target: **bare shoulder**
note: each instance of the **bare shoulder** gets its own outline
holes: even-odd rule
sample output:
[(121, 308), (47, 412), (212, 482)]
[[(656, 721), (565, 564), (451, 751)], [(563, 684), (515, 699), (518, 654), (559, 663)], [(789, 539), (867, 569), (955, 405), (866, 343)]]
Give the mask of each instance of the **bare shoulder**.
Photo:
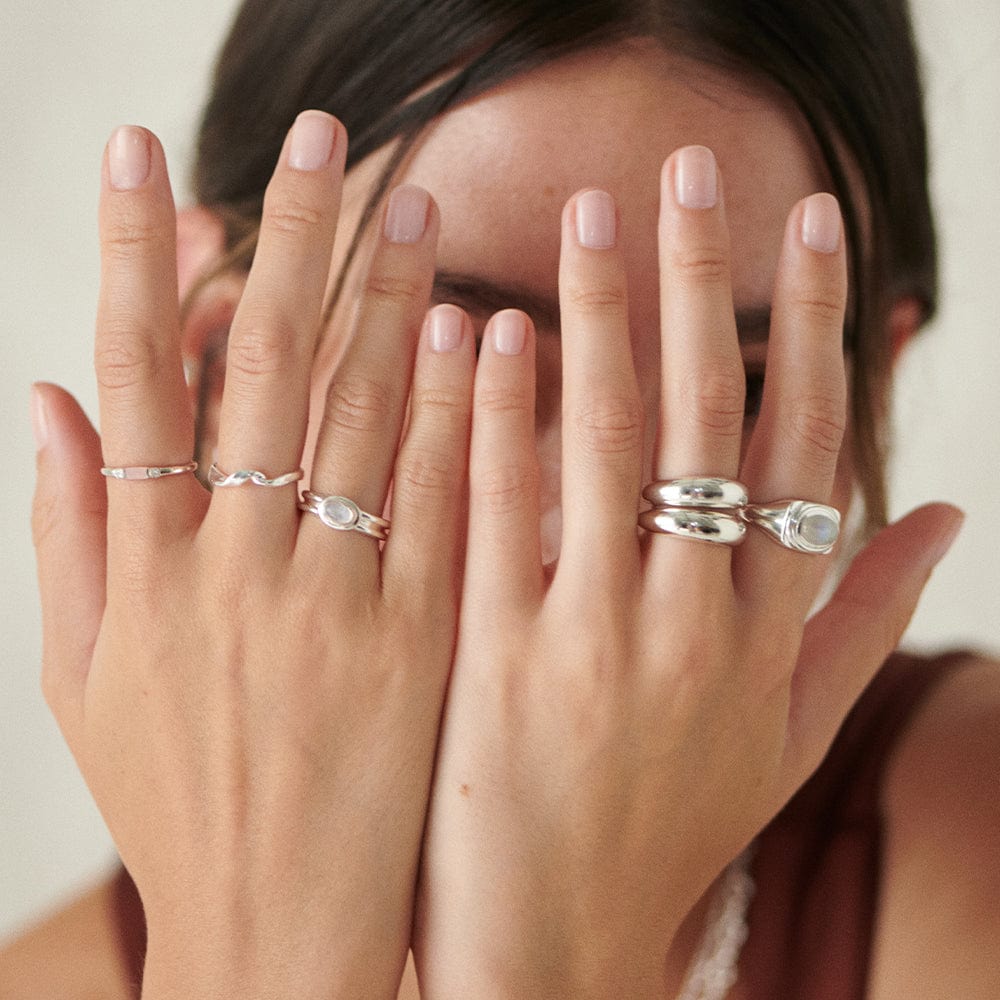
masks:
[(22, 932), (19, 936), (0, 945), (0, 996), (6, 1000), (130, 1000), (130, 994), (119, 954), (115, 928), (112, 921), (112, 883), (110, 879), (78, 897), (65, 907)]
[(961, 996), (967, 1000), (995, 1000), (1000, 992), (1000, 792), (1000, 662), (971, 655), (938, 686), (913, 719), (896, 748), (886, 774), (882, 804), (886, 827), (883, 874), (870, 999), (882, 1000), (904, 996), (919, 1000)]

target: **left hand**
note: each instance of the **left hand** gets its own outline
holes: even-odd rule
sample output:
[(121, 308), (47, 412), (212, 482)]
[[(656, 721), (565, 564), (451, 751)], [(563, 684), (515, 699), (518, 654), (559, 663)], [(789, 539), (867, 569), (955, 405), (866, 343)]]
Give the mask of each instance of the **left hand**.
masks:
[[(533, 331), (521, 314), (502, 313), (487, 326), (475, 381), (469, 537), (457, 650), (447, 702), (425, 842), (414, 949), (425, 997), (663, 997), (665, 956), (682, 919), (725, 865), (761, 830), (819, 763), (850, 706), (898, 640), (927, 577), (955, 529), (956, 514), (947, 507), (927, 507), (880, 534), (856, 560), (826, 610), (805, 622), (830, 562), (784, 549), (754, 528), (738, 549), (636, 532), (637, 499), (643, 484), (643, 412), (630, 350), (622, 248), (588, 248), (576, 238), (577, 194), (564, 212), (560, 288), (563, 329), (563, 531), (559, 566), (547, 583), (539, 550), (539, 474), (535, 449)], [(842, 234), (832, 250), (812, 249), (802, 239), (804, 212), (839, 216), (828, 194), (801, 202), (790, 213), (776, 282), (763, 409), (741, 466), (744, 380), (733, 310), (724, 207), (686, 209), (673, 197), (676, 153), (664, 166), (660, 235), (662, 406), (654, 471), (657, 479), (700, 474), (740, 479), (754, 501), (800, 498), (830, 503), (846, 416), (845, 369), (842, 344), (847, 272)], [(510, 352), (519, 321), (524, 324), (524, 350)]]

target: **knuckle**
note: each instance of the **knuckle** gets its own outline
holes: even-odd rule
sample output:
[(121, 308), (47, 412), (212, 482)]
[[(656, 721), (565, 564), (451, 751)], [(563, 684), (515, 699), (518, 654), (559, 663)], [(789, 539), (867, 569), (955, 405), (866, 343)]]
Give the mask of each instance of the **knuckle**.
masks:
[(374, 269), (365, 281), (365, 294), (369, 299), (395, 306), (407, 306), (422, 299), (425, 294), (424, 282), (417, 277)]
[(105, 258), (112, 262), (123, 262), (162, 251), (166, 246), (163, 228), (154, 220), (138, 214), (124, 217), (120, 217), (105, 231), (102, 242), (102, 248)]
[(430, 451), (423, 451), (401, 457), (396, 467), (395, 478), (401, 495), (405, 495), (410, 503), (422, 497), (435, 500), (454, 495), (456, 484), (456, 469), (447, 455)]
[(593, 285), (587, 286), (573, 285), (566, 290), (567, 305), (577, 313), (597, 316), (621, 313), (627, 309), (627, 293), (623, 287), (615, 285)]
[(493, 515), (519, 514), (532, 507), (538, 488), (538, 470), (527, 465), (510, 463), (481, 470), (471, 478), (470, 492), (481, 508)]
[(464, 429), (469, 422), (470, 406), (468, 395), (462, 392), (438, 388), (413, 390), (413, 412), (420, 417), (431, 421), (439, 430), (456, 431)]
[(133, 328), (126, 331), (105, 328), (98, 340), (95, 349), (95, 373), (100, 388), (113, 392), (145, 387), (157, 381), (162, 373), (163, 364), (149, 336), (144, 335)]
[(295, 329), (288, 323), (270, 321), (267, 325), (257, 324), (231, 332), (227, 352), (227, 370), (234, 375), (252, 379), (274, 374), (284, 369), (294, 355), (299, 338)]
[(393, 408), (393, 394), (387, 386), (375, 380), (355, 375), (334, 379), (327, 394), (325, 419), (331, 426), (355, 432), (374, 432), (389, 419)]
[(699, 247), (695, 248), (678, 249), (671, 255), (670, 262), (673, 269), (685, 282), (695, 285), (716, 285), (730, 282), (730, 265), (728, 253), (724, 249), (717, 247)]
[(817, 395), (802, 402), (791, 419), (791, 427), (794, 434), (809, 451), (818, 453), (823, 456), (835, 456), (839, 453), (846, 427), (846, 413), (844, 405), (830, 395)]
[(684, 384), (683, 389), (684, 402), (700, 425), (717, 432), (739, 433), (742, 426), (744, 413), (745, 379), (742, 369), (735, 365), (721, 363), (703, 368), (691, 374)]
[(575, 424), (578, 438), (585, 448), (603, 454), (615, 454), (626, 453), (641, 449), (644, 435), (644, 412), (638, 401), (630, 397), (615, 397), (592, 398), (577, 414)]
[(326, 213), (322, 210), (302, 199), (285, 192), (279, 197), (268, 200), (262, 214), (262, 221), (265, 228), (276, 233), (296, 237), (319, 228), (325, 221)]
[(511, 386), (481, 387), (477, 392), (475, 402), (476, 409), (479, 413), (488, 415), (523, 414), (534, 410), (534, 401), (530, 394), (522, 388)]
[(800, 296), (794, 300), (794, 310), (804, 321), (817, 324), (824, 327), (842, 325), (844, 317), (845, 301), (843, 296), (835, 294)]
[(65, 516), (65, 509), (57, 496), (48, 493), (44, 494), (36, 491), (32, 506), (31, 519), (31, 524), (33, 543), (36, 549), (42, 549), (50, 538), (55, 535), (61, 518)]

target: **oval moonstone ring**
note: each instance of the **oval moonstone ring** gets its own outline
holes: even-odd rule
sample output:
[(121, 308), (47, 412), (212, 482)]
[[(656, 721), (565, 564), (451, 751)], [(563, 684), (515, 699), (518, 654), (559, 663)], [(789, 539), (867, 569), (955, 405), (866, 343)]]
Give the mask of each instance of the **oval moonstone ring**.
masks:
[(769, 536), (785, 547), (800, 552), (811, 554), (827, 554), (832, 550), (839, 536), (841, 519), (839, 511), (830, 506), (802, 500), (789, 500), (767, 505), (748, 505), (739, 511), (745, 520), (765, 530)]

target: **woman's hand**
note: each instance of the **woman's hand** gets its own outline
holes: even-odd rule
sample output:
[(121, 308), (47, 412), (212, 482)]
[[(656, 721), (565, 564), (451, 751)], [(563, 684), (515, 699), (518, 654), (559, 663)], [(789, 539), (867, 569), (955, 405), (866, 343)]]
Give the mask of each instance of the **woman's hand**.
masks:
[[(538, 465), (535, 453), (533, 331), (521, 313), (494, 316), (485, 333), (476, 376), (470, 468), (470, 526), (458, 644), (448, 697), (425, 843), (414, 947), (425, 997), (664, 997), (666, 955), (679, 924), (719, 872), (771, 818), (817, 765), (849, 707), (901, 635), (930, 570), (958, 528), (951, 508), (927, 507), (882, 533), (855, 561), (826, 610), (805, 623), (830, 561), (784, 549), (753, 527), (739, 549), (636, 532), (637, 499), (643, 484), (643, 412), (630, 351), (623, 255), (614, 235), (614, 207), (601, 191), (572, 198), (564, 214), (560, 284), (563, 366), (562, 546), (554, 578), (547, 583), (540, 558)], [(688, 148), (669, 159), (663, 173), (660, 230), (662, 400), (653, 477), (721, 476), (745, 482), (754, 503), (794, 498), (830, 503), (845, 422), (845, 369), (842, 345), (847, 269), (839, 210), (828, 194), (806, 199), (790, 214), (775, 288), (763, 407), (743, 458), (744, 381), (731, 292), (728, 234), (714, 160), (704, 148)], [(694, 206), (680, 202), (685, 191), (698, 196)]]
[[(393, 522), (386, 545), (357, 532), (339, 532), (297, 509), (297, 486), (218, 488), (210, 497), (189, 474), (138, 482), (101, 480), (99, 466), (160, 466), (190, 461), (195, 436), (180, 355), (173, 208), (162, 149), (144, 129), (122, 129), (108, 145), (100, 210), (103, 266), (96, 346), (101, 412), (100, 443), (73, 399), (50, 385), (38, 388), (40, 452), (35, 524), (45, 624), (44, 692), (143, 899), (149, 934), (144, 997), (395, 997), (409, 942), (414, 888), (442, 701), (453, 651), (474, 350), (469, 324), (460, 311), (440, 306), (422, 327), (431, 285), (438, 220), (436, 207), (421, 189), (403, 188), (392, 196), (348, 351), (332, 380), (311, 474), (312, 490), (348, 496), (364, 510), (381, 514), (394, 479)], [(216, 464), (225, 471), (260, 470), (270, 478), (297, 468), (302, 460), (312, 370), (339, 206), (346, 140), (342, 126), (324, 113), (306, 112), (289, 135), (267, 194), (257, 256), (231, 328)]]

